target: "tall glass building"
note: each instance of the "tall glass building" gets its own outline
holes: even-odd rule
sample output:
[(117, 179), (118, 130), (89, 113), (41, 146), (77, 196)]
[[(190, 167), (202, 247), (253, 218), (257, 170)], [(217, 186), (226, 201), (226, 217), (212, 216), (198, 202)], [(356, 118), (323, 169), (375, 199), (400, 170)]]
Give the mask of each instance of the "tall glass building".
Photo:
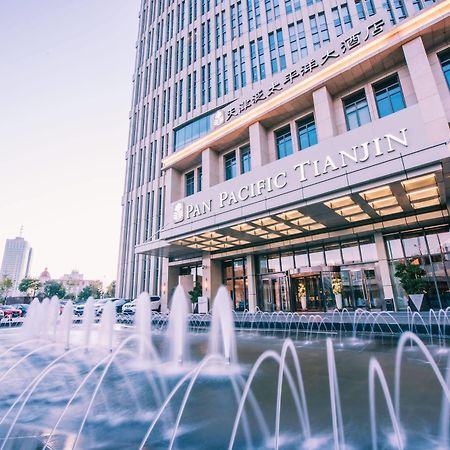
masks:
[(211, 301), (221, 283), (228, 287), (236, 310), (290, 311), (334, 308), (336, 300), (334, 285), (342, 285), (343, 307), (379, 308), (385, 299), (393, 299), (396, 309), (406, 308), (405, 294), (394, 274), (397, 261), (420, 265), (426, 271), (427, 299), (432, 307), (450, 306), (450, 242), (449, 219), (450, 170), (449, 133), (450, 103), (450, 2), (422, 0), (143, 0), (140, 11), (124, 192), (117, 295), (130, 298), (145, 290), (162, 297), (164, 309), (176, 284), (182, 284), (188, 292), (197, 284)]

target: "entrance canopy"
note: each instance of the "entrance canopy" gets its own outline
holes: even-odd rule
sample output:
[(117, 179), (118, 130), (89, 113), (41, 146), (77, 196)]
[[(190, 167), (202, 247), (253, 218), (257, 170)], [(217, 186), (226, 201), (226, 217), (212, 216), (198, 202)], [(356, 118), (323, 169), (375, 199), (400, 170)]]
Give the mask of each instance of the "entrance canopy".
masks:
[(301, 243), (302, 239), (322, 233), (374, 224), (379, 224), (382, 229), (387, 222), (403, 217), (413, 217), (419, 214), (424, 215), (424, 219), (442, 218), (442, 214), (425, 214), (445, 209), (446, 201), (445, 187), (441, 170), (438, 167), (435, 171), (418, 174), (409, 178), (398, 179), (389, 183), (345, 194), (338, 197), (325, 199), (320, 202), (272, 212), (263, 217), (244, 217), (240, 223), (221, 224), (213, 230), (203, 230), (168, 241), (147, 242), (136, 248), (139, 253), (178, 258), (191, 257), (206, 252), (214, 253), (231, 252), (238, 249), (270, 244), (272, 248), (283, 244), (287, 240), (291, 244)]

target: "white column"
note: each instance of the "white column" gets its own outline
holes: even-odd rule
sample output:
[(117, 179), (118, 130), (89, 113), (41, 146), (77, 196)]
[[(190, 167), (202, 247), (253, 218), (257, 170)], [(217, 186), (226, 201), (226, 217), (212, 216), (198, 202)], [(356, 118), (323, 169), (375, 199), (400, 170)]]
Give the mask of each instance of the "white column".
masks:
[(390, 273), (389, 269), (388, 258), (384, 241), (383, 235), (380, 233), (375, 233), (374, 235), (379, 267), (381, 277), (383, 293), (384, 298), (389, 298), (393, 299), (394, 308), (397, 310), (396, 301), (395, 303), (394, 295)]
[(251, 254), (246, 257), (246, 271), (248, 286), (248, 297), (249, 311), (253, 313), (256, 312), (257, 302), (257, 290), (256, 267), (255, 256)]

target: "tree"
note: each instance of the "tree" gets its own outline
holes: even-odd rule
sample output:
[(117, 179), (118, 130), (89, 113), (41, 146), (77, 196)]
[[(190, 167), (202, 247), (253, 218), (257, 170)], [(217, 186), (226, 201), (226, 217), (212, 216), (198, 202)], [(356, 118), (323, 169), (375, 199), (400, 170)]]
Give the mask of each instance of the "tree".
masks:
[(24, 278), (20, 283), (18, 288), (20, 292), (26, 293), (28, 295), (33, 296), (37, 294), (37, 291), (41, 288), (41, 284), (39, 280), (38, 279), (30, 278)]
[(81, 300), (86, 300), (91, 296), (96, 299), (100, 298), (102, 294), (102, 292), (98, 282), (91, 282), (89, 285), (84, 287), (79, 294), (78, 297)]
[(195, 287), (190, 291), (187, 293), (190, 295), (191, 299), (191, 301), (193, 304), (198, 303), (198, 298), (202, 296), (202, 288), (200, 283), (196, 283)]
[(10, 278), (6, 277), (4, 277), (0, 282), (0, 298), (3, 299), (7, 297), (8, 295), (9, 290), (12, 288), (13, 284), (12, 280)]
[(66, 292), (64, 286), (59, 282), (52, 280), (48, 280), (44, 285), (44, 296), (50, 298), (56, 295), (57, 297), (61, 299), (65, 296)]
[(115, 296), (116, 285), (116, 281), (114, 279), (108, 286), (105, 294), (106, 294), (107, 297), (111, 298)]
[(426, 283), (423, 277), (426, 275), (425, 270), (418, 265), (407, 262), (406, 264), (398, 263), (395, 268), (396, 268), (395, 275), (399, 279), (401, 284), (407, 295), (416, 294), (421, 294), (425, 293)]

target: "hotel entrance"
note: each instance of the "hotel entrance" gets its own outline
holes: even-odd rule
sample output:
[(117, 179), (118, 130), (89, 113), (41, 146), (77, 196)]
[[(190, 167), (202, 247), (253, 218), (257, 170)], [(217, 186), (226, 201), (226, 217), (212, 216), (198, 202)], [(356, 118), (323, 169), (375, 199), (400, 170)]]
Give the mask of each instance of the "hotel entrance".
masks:
[(293, 307), (293, 311), (323, 311), (325, 307), (324, 304), (323, 286), (321, 273), (319, 273), (302, 276), (295, 275), (291, 276)]

